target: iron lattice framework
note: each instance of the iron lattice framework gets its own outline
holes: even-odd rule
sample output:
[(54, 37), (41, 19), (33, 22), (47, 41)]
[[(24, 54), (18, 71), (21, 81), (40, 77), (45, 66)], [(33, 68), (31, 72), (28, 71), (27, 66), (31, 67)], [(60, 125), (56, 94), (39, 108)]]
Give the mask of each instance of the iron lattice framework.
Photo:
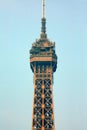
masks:
[(55, 53), (55, 43), (50, 41), (47, 37), (46, 30), (46, 20), (44, 16), (44, 10), (45, 2), (46, 1), (42, 0), (43, 2), (43, 12), (42, 23), (40, 39), (35, 41), (32, 45), (32, 47), (30, 51), (30, 64), (32, 71), (34, 74), (34, 97), (33, 108), (32, 125), (32, 130), (55, 130), (54, 119), (54, 113), (53, 96), (53, 78), (53, 74), (56, 70), (57, 66), (57, 57)]
[(34, 73), (34, 95), (33, 112), (33, 117), (32, 126), (32, 130), (54, 130), (54, 119), (53, 102), (52, 86), (53, 84), (53, 74), (56, 70), (57, 61), (57, 57), (55, 53), (55, 43), (50, 42), (47, 38), (40, 38), (39, 40), (35, 42), (32, 46), (32, 49), (30, 51), (30, 62), (31, 68)]

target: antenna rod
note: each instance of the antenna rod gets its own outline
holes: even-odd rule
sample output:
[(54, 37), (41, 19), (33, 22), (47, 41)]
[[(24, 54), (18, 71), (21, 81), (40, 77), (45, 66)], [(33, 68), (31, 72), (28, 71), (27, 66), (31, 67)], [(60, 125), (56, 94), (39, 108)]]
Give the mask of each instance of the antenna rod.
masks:
[(45, 11), (45, 0), (42, 0), (42, 15), (41, 24), (42, 22), (41, 31), (41, 35), (40, 35), (42, 39), (45, 38), (47, 38), (46, 29), (46, 24)]
[(42, 0), (42, 18), (45, 18), (45, 0)]

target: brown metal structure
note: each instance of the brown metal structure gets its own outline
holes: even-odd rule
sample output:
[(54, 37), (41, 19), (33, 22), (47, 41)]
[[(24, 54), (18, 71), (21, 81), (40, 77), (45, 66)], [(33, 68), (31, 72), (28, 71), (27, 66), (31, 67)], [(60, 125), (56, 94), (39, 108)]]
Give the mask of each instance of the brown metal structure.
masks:
[[(42, 25), (40, 38), (33, 43), (30, 52), (30, 64), (32, 71), (34, 74), (34, 98), (33, 107), (32, 124), (32, 130), (55, 130), (54, 119), (54, 113), (53, 96), (53, 74), (56, 70), (57, 66), (57, 57), (55, 53), (55, 43), (50, 41), (47, 37), (46, 32), (46, 20), (44, 16), (44, 12), (43, 12), (42, 21)], [(45, 2), (46, 1), (42, 0), (43, 2), (43, 11), (44, 11)]]

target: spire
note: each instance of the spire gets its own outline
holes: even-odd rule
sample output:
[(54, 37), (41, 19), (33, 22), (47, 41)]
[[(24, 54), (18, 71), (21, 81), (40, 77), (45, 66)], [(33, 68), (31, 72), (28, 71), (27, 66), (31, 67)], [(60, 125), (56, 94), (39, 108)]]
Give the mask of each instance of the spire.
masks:
[(45, 0), (42, 0), (42, 18), (45, 18)]
[(47, 38), (46, 31), (46, 24), (45, 11), (45, 0), (42, 0), (42, 15), (41, 24), (42, 22), (41, 31), (41, 38)]

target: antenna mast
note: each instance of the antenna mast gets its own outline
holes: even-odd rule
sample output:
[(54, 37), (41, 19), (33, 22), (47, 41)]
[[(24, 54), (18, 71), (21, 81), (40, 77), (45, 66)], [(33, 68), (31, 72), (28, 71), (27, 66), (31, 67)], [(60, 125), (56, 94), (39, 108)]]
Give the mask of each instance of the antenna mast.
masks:
[(42, 22), (41, 31), (41, 38), (44, 39), (42, 38), (47, 38), (46, 31), (46, 24), (45, 11), (45, 0), (42, 0), (42, 15), (41, 24)]
[(42, 0), (42, 18), (45, 18), (45, 0)]

